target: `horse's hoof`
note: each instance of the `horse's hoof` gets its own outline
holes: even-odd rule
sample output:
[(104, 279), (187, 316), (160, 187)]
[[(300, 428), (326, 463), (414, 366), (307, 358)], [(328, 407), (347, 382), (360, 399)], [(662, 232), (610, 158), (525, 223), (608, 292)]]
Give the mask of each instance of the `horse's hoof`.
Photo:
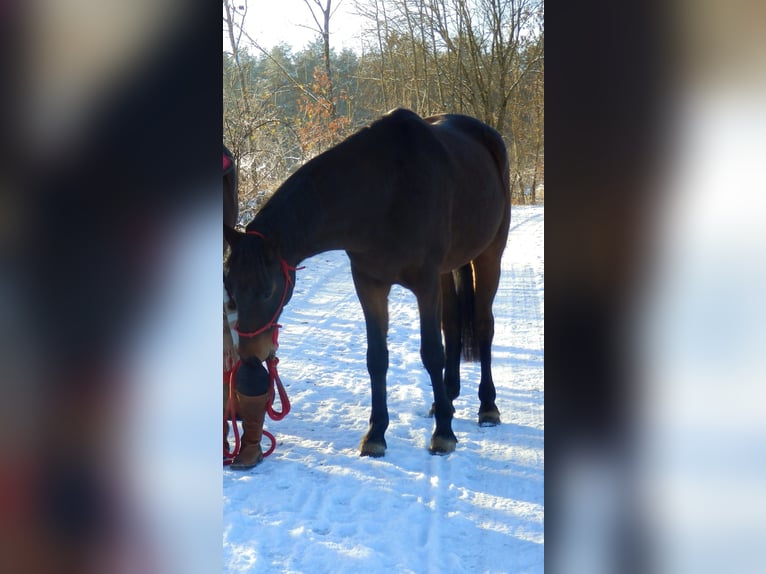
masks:
[(479, 412), (478, 417), (478, 422), (479, 426), (484, 427), (490, 427), (499, 425), (501, 423), (499, 410), (495, 409), (489, 411)]
[(375, 442), (363, 440), (360, 446), (360, 456), (369, 456), (375, 458), (379, 458), (385, 456), (386, 447), (386, 443)]
[(430, 454), (435, 455), (445, 455), (454, 452), (456, 447), (457, 439), (453, 437), (432, 436), (431, 443), (429, 449)]

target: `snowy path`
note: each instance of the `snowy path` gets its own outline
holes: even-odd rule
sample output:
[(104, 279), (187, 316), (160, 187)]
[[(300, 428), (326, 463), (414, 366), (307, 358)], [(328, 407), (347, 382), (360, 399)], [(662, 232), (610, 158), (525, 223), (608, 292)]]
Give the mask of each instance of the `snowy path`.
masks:
[(418, 573), (543, 572), (543, 248), (544, 208), (537, 206), (514, 208), (511, 234), (503, 262), (503, 274), (495, 305), (496, 329), (493, 369), (503, 424), (493, 428), (477, 427), (479, 364), (462, 365), (462, 388), (452, 426), (459, 441), (456, 452), (446, 457), (430, 456), (426, 450), (434, 422), (426, 416), (432, 400), (429, 378), (420, 363), (418, 321), (414, 295), (399, 287), (392, 289), (390, 300), (388, 403), (391, 421), (387, 434), (388, 449), (383, 459), (359, 458), (357, 446), (367, 427), (370, 405), (364, 323), (344, 252), (325, 253), (305, 261), (306, 269), (299, 272), (294, 296), (281, 317), (280, 372), (292, 402), (292, 413), (281, 422), (267, 421), (266, 427), (277, 436), (277, 451), (262, 464), (247, 473), (224, 470), (224, 571), (270, 573)]

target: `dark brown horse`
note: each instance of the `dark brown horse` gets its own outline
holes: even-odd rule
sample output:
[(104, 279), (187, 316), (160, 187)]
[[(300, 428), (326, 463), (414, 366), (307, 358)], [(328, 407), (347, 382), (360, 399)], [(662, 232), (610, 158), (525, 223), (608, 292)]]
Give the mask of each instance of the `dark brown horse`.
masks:
[[(372, 403), (370, 426), (360, 445), (361, 455), (384, 456), (386, 445), (384, 435), (389, 423), (386, 399), (388, 297), (392, 284), (400, 284), (416, 294), (420, 317), (421, 357), (433, 385), (435, 427), (429, 450), (433, 453), (452, 453), (457, 441), (452, 429), (453, 401), (459, 394), (459, 367), (461, 348), (466, 359), (481, 359), (479, 424), (491, 426), (500, 422), (490, 364), (494, 324), (491, 306), (499, 284), (501, 256), (507, 241), (511, 214), (507, 151), (499, 133), (474, 118), (458, 115), (441, 115), (423, 119), (409, 111), (398, 108), (303, 166), (281, 185), (242, 234), (225, 226), (224, 233), (232, 248), (224, 281), (238, 308), (240, 338), (273, 323), (292, 293), (295, 278), (294, 267), (307, 257), (329, 250), (344, 249), (349, 257), (354, 284), (366, 319), (368, 371), (371, 379)], [(250, 359), (240, 344), (243, 362)]]

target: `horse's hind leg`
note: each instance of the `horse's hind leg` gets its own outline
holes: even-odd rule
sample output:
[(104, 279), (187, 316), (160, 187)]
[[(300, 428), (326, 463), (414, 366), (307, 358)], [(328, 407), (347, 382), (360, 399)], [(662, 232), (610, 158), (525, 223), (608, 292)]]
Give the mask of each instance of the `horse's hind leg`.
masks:
[(448, 398), (453, 402), (460, 394), (460, 364), (461, 342), (461, 328), (457, 295), (452, 272), (441, 275), (442, 307), (442, 328), (444, 333), (445, 351), (445, 360), (444, 381)]
[(475, 292), (474, 332), (478, 346), (481, 366), (481, 376), (478, 394), (480, 399), (480, 407), (478, 415), (479, 424), (483, 426), (493, 426), (500, 423), (500, 413), (495, 403), (496, 393), (491, 370), (491, 352), (494, 333), (494, 319), (492, 311), (492, 305), (499, 285), (501, 262), (501, 258), (505, 242), (498, 241), (475, 259), (473, 263), (474, 270)]

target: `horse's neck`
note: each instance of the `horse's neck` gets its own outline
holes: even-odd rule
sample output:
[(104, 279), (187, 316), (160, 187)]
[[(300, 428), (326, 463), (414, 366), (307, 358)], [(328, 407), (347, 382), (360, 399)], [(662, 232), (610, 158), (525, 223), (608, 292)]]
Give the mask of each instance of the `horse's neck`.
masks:
[(283, 258), (291, 265), (297, 265), (303, 260), (316, 254), (342, 247), (326, 233), (328, 219), (326, 211), (322, 208), (325, 203), (320, 196), (320, 191), (310, 178), (289, 180), (278, 190), (256, 217), (252, 224), (253, 228), (276, 238)]

